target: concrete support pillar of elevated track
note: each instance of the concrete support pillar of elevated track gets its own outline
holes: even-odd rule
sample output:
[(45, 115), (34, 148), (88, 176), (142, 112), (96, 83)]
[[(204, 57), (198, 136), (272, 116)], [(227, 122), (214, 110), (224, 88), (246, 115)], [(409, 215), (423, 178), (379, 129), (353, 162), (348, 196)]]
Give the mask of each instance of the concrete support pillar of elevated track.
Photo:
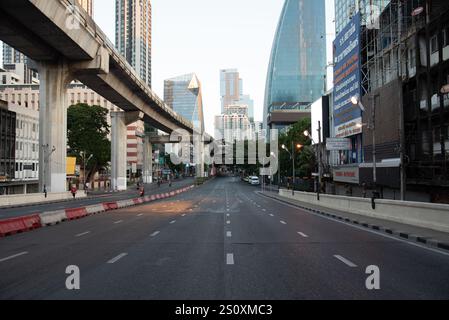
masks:
[(111, 175), (112, 187), (114, 191), (123, 191), (127, 189), (127, 126), (139, 120), (143, 120), (144, 113), (136, 111), (138, 112), (111, 112)]

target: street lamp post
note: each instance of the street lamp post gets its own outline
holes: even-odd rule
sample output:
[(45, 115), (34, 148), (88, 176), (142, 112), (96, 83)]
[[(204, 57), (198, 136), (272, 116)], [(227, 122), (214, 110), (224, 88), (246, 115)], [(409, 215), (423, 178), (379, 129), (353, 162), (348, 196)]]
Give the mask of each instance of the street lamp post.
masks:
[[(376, 105), (375, 100), (380, 94), (371, 94), (370, 96), (372, 103), (371, 123), (368, 123), (367, 128), (372, 130), (372, 147), (373, 169), (373, 185), (374, 189), (373, 193), (373, 197), (378, 197), (377, 186), (377, 165), (376, 134)], [(366, 110), (362, 103), (358, 97), (352, 97), (351, 100), (352, 104), (359, 106), (362, 112)], [(361, 123), (363, 124), (359, 124), (360, 127), (362, 127), (366, 124)]]
[[(290, 156), (292, 160), (292, 166), (293, 170), (292, 175), (292, 194), (294, 197), (294, 192), (295, 174), (295, 153), (294, 142), (292, 141), (291, 149), (291, 153), (285, 145), (282, 145), (282, 149), (289, 153)], [(298, 144), (297, 143), (297, 148), (300, 149), (303, 147), (302, 145)]]
[[(322, 144), (321, 125), (321, 121), (318, 121), (318, 130), (317, 128), (318, 134), (318, 140), (319, 138), (317, 151), (318, 155), (318, 176), (317, 195), (317, 199), (319, 202), (320, 198), (323, 173), (322, 170), (322, 153), (321, 148)], [(313, 143), (315, 143), (314, 139), (313, 139), (308, 130), (307, 130), (305, 131), (304, 132), (304, 136), (308, 137)]]

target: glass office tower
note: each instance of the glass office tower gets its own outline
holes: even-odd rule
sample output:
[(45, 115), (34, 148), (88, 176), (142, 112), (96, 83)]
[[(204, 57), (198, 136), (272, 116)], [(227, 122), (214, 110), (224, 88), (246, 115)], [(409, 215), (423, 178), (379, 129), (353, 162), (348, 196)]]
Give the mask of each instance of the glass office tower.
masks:
[(196, 129), (203, 129), (204, 127), (203, 107), (202, 100), (201, 83), (195, 74), (193, 73), (172, 78), (164, 81), (164, 100), (167, 105), (184, 118), (192, 122)]
[(351, 21), (352, 17), (360, 11), (362, 18), (362, 26), (369, 22), (373, 19), (377, 19), (378, 16), (390, 2), (390, 0), (335, 0), (335, 18), (336, 34), (340, 33), (343, 28)]
[(266, 86), (264, 113), (264, 127), (267, 128), (267, 121), (273, 111), (280, 112), (307, 109), (308, 105), (323, 95), (326, 70), (326, 27), (325, 0), (286, 0), (281, 15), (275, 36), (268, 71)]

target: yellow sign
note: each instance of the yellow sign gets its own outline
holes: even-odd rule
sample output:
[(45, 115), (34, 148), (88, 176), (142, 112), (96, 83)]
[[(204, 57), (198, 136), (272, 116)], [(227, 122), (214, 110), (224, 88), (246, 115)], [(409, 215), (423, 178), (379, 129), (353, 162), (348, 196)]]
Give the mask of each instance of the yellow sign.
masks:
[(76, 157), (67, 157), (66, 164), (66, 174), (71, 176), (75, 175), (76, 163)]

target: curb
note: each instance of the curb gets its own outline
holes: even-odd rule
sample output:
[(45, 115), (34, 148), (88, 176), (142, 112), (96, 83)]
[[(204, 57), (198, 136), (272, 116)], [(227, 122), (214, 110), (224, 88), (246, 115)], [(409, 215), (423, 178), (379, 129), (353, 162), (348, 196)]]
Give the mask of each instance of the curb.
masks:
[(362, 220), (351, 219), (334, 213), (330, 213), (321, 209), (316, 209), (307, 207), (282, 199), (265, 194), (261, 192), (256, 192), (265, 197), (271, 198), (288, 204), (313, 213), (317, 214), (339, 221), (341, 221), (359, 226), (368, 229), (384, 233), (390, 236), (393, 236), (400, 239), (418, 243), (418, 244), (425, 245), (431, 248), (444, 250), (449, 252), (449, 244), (435, 239), (405, 232), (400, 230), (396, 230), (391, 228), (372, 224), (365, 222)]
[(152, 202), (161, 199), (171, 198), (195, 188), (195, 186), (191, 185), (177, 190), (155, 195), (149, 195), (142, 198), (136, 198), (112, 202), (108, 202), (91, 205), (84, 207), (45, 212), (39, 214), (29, 215), (0, 220), (0, 237), (4, 237), (33, 230), (47, 226), (53, 226), (61, 223), (65, 221), (77, 220), (92, 215), (100, 213), (134, 206)]

